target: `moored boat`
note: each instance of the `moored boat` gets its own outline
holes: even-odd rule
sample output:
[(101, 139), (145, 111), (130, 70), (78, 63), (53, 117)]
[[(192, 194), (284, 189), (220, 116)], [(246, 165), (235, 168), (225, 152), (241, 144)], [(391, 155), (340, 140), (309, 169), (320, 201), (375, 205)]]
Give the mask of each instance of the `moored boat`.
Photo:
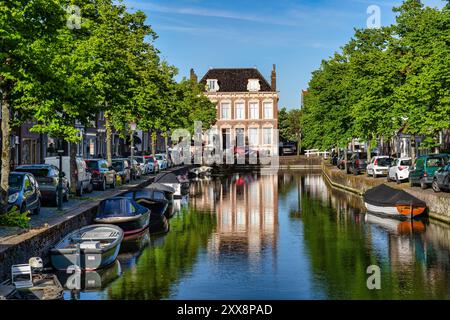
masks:
[(116, 260), (124, 234), (123, 230), (119, 227), (114, 225), (102, 225), (89, 225), (68, 234), (50, 250), (51, 261), (54, 268), (60, 270), (66, 270), (70, 266), (77, 265), (83, 270), (95, 270), (110, 265)]
[(168, 200), (169, 204), (169, 205), (173, 203), (174, 199), (174, 195), (176, 191), (173, 187), (164, 184), (153, 182), (155, 183), (150, 184), (146, 189), (156, 190), (164, 192), (165, 198)]
[(149, 224), (151, 211), (147, 208), (141, 205), (134, 200), (127, 197), (116, 197), (104, 200), (100, 203), (97, 214), (94, 220), (96, 223), (105, 224), (113, 224), (119, 227), (124, 231), (124, 235), (126, 236), (140, 232), (147, 228)]
[(163, 216), (170, 202), (166, 198), (164, 192), (156, 189), (145, 188), (147, 189), (143, 189), (126, 192), (123, 197), (131, 199), (140, 205), (145, 207), (151, 211), (151, 218), (156, 217)]
[(162, 173), (158, 175), (155, 179), (155, 183), (156, 182), (172, 188), (175, 190), (174, 195), (173, 193), (174, 198), (180, 198), (182, 195), (182, 184), (179, 180), (176, 174), (171, 172), (167, 172), (169, 173)]
[(385, 217), (395, 218), (404, 220), (413, 218), (423, 214), (426, 210), (426, 203), (421, 200), (402, 190), (392, 188), (384, 184), (382, 184), (369, 190), (364, 195), (364, 202), (367, 209), (370, 213)]

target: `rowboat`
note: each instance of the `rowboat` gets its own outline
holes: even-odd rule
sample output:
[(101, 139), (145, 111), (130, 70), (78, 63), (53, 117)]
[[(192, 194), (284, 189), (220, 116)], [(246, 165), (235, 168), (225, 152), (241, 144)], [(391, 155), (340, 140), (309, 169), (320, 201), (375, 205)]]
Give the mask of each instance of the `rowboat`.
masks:
[(364, 195), (364, 203), (369, 213), (375, 214), (380, 216), (394, 218), (403, 220), (412, 219), (422, 214), (426, 211), (426, 203), (406, 192), (402, 190), (392, 188), (384, 184), (382, 184), (369, 190)]
[(54, 268), (60, 270), (67, 270), (69, 266), (77, 265), (83, 270), (95, 270), (110, 265), (116, 260), (124, 234), (121, 228), (114, 225), (101, 225), (99, 224), (86, 226), (67, 235), (50, 250), (51, 261)]
[(125, 236), (141, 232), (148, 227), (150, 220), (150, 216), (151, 212), (149, 208), (143, 206), (133, 199), (126, 197), (116, 197), (104, 200), (100, 203), (97, 214), (94, 220), (96, 223), (105, 224), (113, 224), (121, 228), (124, 232)]

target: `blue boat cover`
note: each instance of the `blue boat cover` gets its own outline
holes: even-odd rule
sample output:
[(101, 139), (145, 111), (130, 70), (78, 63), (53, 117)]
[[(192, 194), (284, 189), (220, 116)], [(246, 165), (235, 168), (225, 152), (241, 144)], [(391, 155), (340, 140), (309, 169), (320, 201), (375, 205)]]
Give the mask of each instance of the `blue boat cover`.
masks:
[(116, 197), (104, 200), (100, 204), (97, 213), (97, 218), (118, 217), (129, 217), (138, 215), (146, 213), (148, 210), (147, 208), (137, 203), (135, 200), (124, 197)]

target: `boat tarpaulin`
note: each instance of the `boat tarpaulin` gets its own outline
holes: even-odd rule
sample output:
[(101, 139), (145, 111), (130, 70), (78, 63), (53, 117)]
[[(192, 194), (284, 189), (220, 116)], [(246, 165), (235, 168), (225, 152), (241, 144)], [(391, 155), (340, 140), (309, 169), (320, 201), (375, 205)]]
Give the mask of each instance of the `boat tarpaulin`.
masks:
[(131, 199), (124, 197), (117, 197), (104, 200), (100, 203), (99, 208), (97, 214), (97, 218), (118, 217), (130, 217), (139, 215), (144, 213), (148, 211), (148, 209), (142, 206), (135, 201)]
[(426, 206), (425, 202), (402, 190), (392, 188), (384, 184), (382, 184), (369, 190), (364, 194), (364, 201), (369, 204), (376, 206), (380, 206), (385, 207), (401, 205)]
[(170, 173), (162, 173), (157, 176), (154, 181), (160, 183), (171, 183), (169, 184), (175, 183), (179, 183), (179, 181), (177, 177), (174, 173), (168, 172)]

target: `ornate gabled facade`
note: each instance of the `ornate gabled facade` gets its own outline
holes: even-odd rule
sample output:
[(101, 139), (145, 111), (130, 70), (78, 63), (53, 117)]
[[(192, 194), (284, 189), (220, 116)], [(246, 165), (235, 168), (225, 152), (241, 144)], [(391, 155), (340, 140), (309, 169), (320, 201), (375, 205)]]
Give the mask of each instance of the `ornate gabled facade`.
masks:
[[(278, 126), (278, 103), (279, 97), (276, 88), (276, 69), (274, 64), (271, 76), (271, 83), (268, 82), (256, 68), (218, 68), (210, 69), (199, 82), (205, 86), (205, 95), (216, 104), (217, 112), (217, 121), (213, 128), (219, 134), (221, 146), (225, 149), (235, 146), (241, 146), (245, 145), (255, 150), (270, 150), (271, 155), (277, 152), (278, 138), (277, 132)], [(191, 69), (191, 79), (195, 81), (197, 76)]]

